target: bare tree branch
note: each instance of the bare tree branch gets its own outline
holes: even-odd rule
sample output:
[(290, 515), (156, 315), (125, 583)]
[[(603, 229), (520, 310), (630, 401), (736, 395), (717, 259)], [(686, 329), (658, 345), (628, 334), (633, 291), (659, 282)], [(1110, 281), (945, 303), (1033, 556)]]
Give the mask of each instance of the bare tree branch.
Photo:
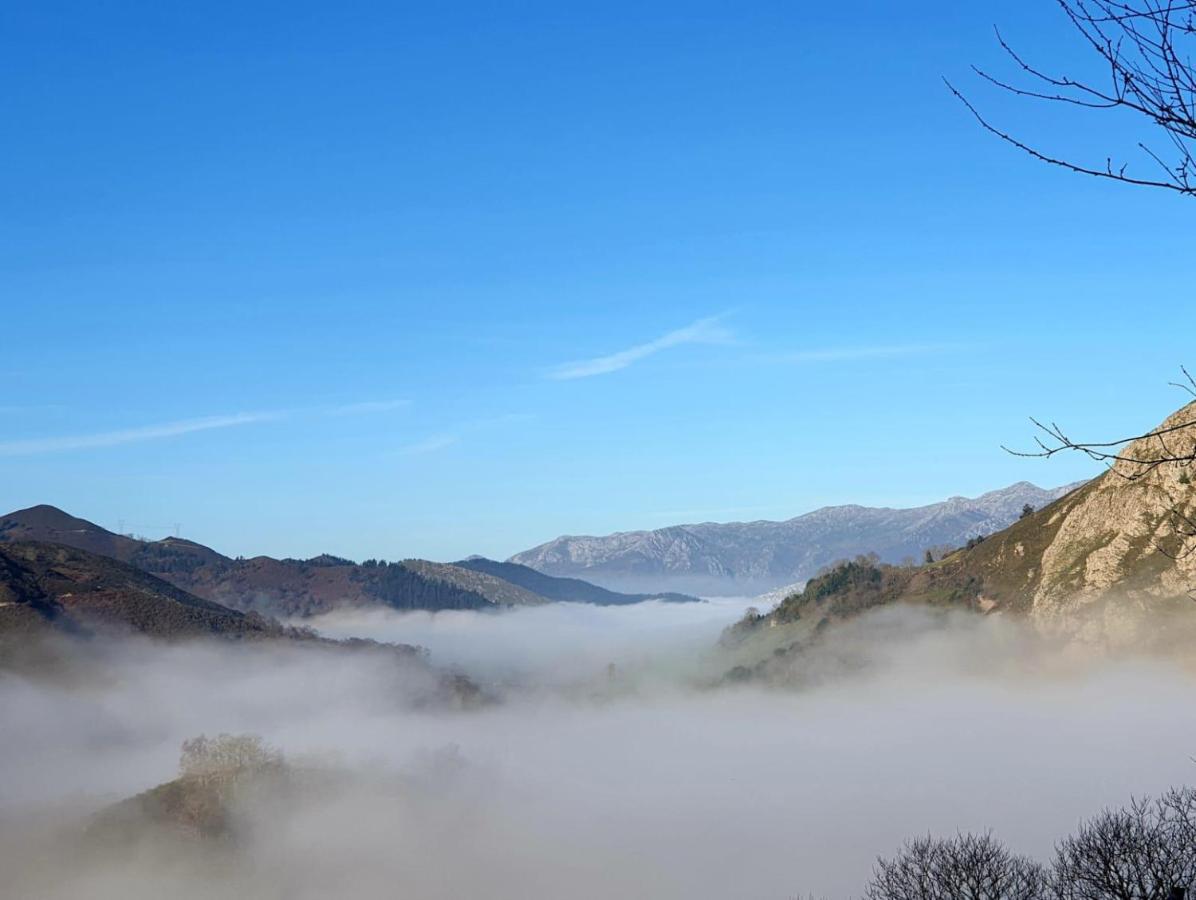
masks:
[(1196, 44), (1196, 3), (1173, 0), (1057, 0), (1058, 6), (1108, 73), (1105, 86), (1066, 75), (1054, 75), (1028, 61), (1009, 44), (999, 30), (995, 33), (1000, 46), (1025, 77), (1043, 87), (1023, 87), (974, 66), (977, 75), (990, 84), (1016, 96), (1095, 110), (1124, 109), (1136, 114), (1162, 132), (1169, 147), (1166, 156), (1140, 140), (1137, 147), (1164, 173), (1158, 179), (1128, 173), (1128, 163), (1115, 164), (1108, 154), (1103, 166), (1074, 161), (1061, 154), (1044, 152), (992, 123), (948, 80), (947, 86), (987, 131), (1038, 160), (1078, 173), (1139, 186), (1162, 188), (1190, 196), (1196, 195), (1196, 75), (1190, 52)]
[[(1031, 417), (1031, 421), (1040, 433), (1033, 438), (1038, 450), (1021, 451), (1002, 446), (1005, 451), (1018, 457), (1049, 458), (1065, 451), (1079, 452), (1106, 465), (1113, 474), (1127, 481), (1138, 481), (1163, 466), (1180, 467), (1179, 484), (1190, 485), (1193, 479), (1187, 470), (1196, 465), (1196, 439), (1192, 440), (1189, 451), (1176, 445), (1176, 436), (1196, 433), (1196, 410), (1191, 417), (1145, 433), (1108, 441), (1074, 441), (1055, 421), (1048, 424)], [(1185, 560), (1196, 554), (1196, 517), (1189, 502), (1172, 494), (1164, 479), (1152, 483), (1152, 489), (1162, 490), (1167, 500), (1168, 536), (1152, 542), (1156, 551), (1175, 562)], [(1186, 381), (1169, 383), (1196, 397), (1196, 381), (1186, 367), (1180, 366)], [(1196, 601), (1196, 585), (1187, 592)]]
[[(1196, 447), (1185, 453), (1171, 451), (1165, 443), (1164, 436), (1196, 427), (1196, 418), (1178, 424), (1136, 435), (1111, 441), (1097, 442), (1072, 441), (1056, 423), (1045, 424), (1031, 416), (1030, 421), (1042, 432), (1049, 436), (1053, 443), (1048, 443), (1038, 436), (1034, 437), (1039, 451), (1018, 451), (1002, 445), (1002, 449), (1015, 456), (1035, 458), (1048, 458), (1068, 450), (1081, 452), (1095, 460), (1103, 462), (1122, 462), (1142, 467), (1126, 476), (1135, 481), (1159, 466), (1167, 463), (1186, 464), (1196, 462)], [(1124, 446), (1148, 439), (1158, 439), (1162, 452), (1146, 456), (1134, 456), (1120, 451)]]

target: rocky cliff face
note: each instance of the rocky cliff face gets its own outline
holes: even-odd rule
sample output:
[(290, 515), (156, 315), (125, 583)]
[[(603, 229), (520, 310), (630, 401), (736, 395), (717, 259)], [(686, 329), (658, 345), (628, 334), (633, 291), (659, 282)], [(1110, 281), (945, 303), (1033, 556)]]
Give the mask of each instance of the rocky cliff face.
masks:
[(940, 503), (912, 509), (871, 508), (860, 506), (827, 507), (786, 521), (681, 525), (649, 531), (622, 532), (602, 537), (566, 536), (516, 555), (510, 560), (548, 574), (578, 577), (610, 587), (654, 591), (671, 589), (715, 593), (757, 593), (808, 579), (830, 563), (865, 553), (876, 553), (883, 561), (895, 563), (908, 556), (920, 560), (927, 547), (962, 545), (970, 538), (1001, 530), (1017, 520), (1025, 504), (1040, 508), (1070, 491), (1075, 485), (1045, 490), (1024, 481), (976, 498), (954, 497)]
[[(1196, 589), (1196, 538), (1189, 537), (1196, 514), (1196, 467), (1171, 462), (1156, 466), (1120, 460), (1110, 471), (1056, 510), (1046, 525), (1054, 530), (1052, 538), (1043, 548), (1028, 605), (1029, 618), (1045, 629), (1078, 630), (1091, 635), (1103, 634), (1114, 639), (1131, 636), (1144, 617), (1190, 603)], [(1188, 455), (1196, 448), (1196, 404), (1190, 404), (1167, 418), (1156, 430), (1166, 430), (1192, 423), (1192, 428), (1181, 428), (1162, 438), (1147, 438), (1130, 444), (1120, 455), (1135, 460), (1156, 460), (1163, 455)], [(1016, 544), (1008, 552), (1019, 553)]]

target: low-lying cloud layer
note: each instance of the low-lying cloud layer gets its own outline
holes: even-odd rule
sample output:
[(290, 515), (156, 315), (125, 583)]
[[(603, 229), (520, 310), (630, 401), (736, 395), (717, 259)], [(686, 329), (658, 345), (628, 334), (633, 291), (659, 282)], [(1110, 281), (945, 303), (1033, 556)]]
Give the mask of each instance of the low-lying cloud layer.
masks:
[[(289, 897), (683, 898), (858, 896), (877, 854), (891, 854), (908, 835), (992, 829), (1019, 851), (1043, 858), (1081, 816), (1196, 776), (1196, 677), (1179, 664), (1130, 659), (1113, 662), (1044, 645), (999, 621), (964, 620), (951, 624), (888, 611), (848, 630), (800, 674), (805, 687), (708, 687), (716, 661), (702, 656), (743, 603), (603, 608), (566, 605), (497, 614), (451, 613), (343, 617), (321, 623), (331, 632), (421, 642), (435, 661), (459, 666), (502, 692), (503, 701), (475, 711), (419, 710), (406, 701), (405, 678), (374, 659), (242, 648), (123, 646), (102, 681), (37, 683), (5, 676), (0, 684), (0, 870), (22, 873), (48, 897)], [(248, 801), (239, 812), (250, 826), (238, 846), (180, 859), (148, 850), (126, 857), (39, 856), (55, 823), (77, 821), (104, 804), (172, 778), (182, 739), (224, 731), (258, 733), (298, 763), (337, 773), (326, 787), (281, 809), (273, 800)]]
[(335, 613), (309, 622), (330, 637), (366, 637), (428, 647), (437, 663), (458, 666), (480, 678), (532, 688), (574, 685), (607, 675), (612, 664), (619, 673), (632, 668), (638, 677), (675, 682), (684, 675), (697, 673), (724, 626), (740, 617), (751, 601), (735, 598), (721, 598), (703, 603), (668, 603), (653, 601), (623, 606), (598, 606), (582, 604), (552, 604), (493, 614), (462, 611), (396, 613), (382, 610)]

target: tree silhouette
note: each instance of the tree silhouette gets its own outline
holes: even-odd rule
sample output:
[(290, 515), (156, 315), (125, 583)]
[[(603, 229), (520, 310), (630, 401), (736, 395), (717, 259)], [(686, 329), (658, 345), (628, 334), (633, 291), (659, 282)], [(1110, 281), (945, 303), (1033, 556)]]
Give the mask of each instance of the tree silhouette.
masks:
[(1182, 900), (1196, 882), (1196, 790), (1185, 788), (1172, 790), (1157, 799), (1134, 800), (1127, 808), (1105, 811), (1081, 825), (1077, 833), (1061, 842), (1057, 848), (1053, 877), (1060, 900)]
[(949, 839), (920, 838), (908, 842), (895, 858), (878, 860), (872, 879), (864, 893), (866, 900), (1039, 900), (1047, 900), (1049, 880), (1046, 871), (1032, 860), (1014, 854), (991, 835), (961, 834)]
[(973, 65), (973, 71), (985, 81), (1020, 97), (1096, 111), (1119, 110), (1133, 112), (1157, 136), (1155, 147), (1137, 142), (1153, 174), (1130, 173), (1128, 162), (1114, 161), (1113, 155), (1105, 152), (1103, 164), (1041, 150), (994, 124), (948, 80), (946, 85), (988, 132), (1039, 160), (1078, 173), (1130, 184), (1170, 190), (1188, 196), (1196, 195), (1196, 76), (1190, 56), (1196, 47), (1196, 2), (1189, 0), (1056, 0), (1082, 43), (1090, 49), (1104, 74), (1098, 82), (1039, 67), (1021, 56), (997, 30), (997, 41), (1013, 63), (1018, 81), (1006, 80)]

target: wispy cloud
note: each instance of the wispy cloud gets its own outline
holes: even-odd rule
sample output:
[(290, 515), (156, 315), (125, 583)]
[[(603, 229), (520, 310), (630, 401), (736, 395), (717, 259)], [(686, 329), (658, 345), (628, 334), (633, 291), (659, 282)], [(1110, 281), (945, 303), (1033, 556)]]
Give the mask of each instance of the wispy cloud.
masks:
[(460, 441), (460, 436), (452, 434), (441, 434), (431, 436), (423, 440), (412, 443), (400, 448), (400, 452), (404, 455), (411, 456), (429, 454), (456, 444)]
[(804, 363), (839, 362), (884, 358), (924, 355), (960, 349), (958, 345), (946, 344), (905, 344), (903, 345), (890, 345), (868, 346), (810, 349), (778, 354), (768, 357), (770, 361), (799, 364)]
[(112, 431), (0, 442), (0, 456), (34, 455), (53, 452), (108, 447), (139, 442), (170, 438), (197, 432), (248, 425), (282, 418), (285, 414), (277, 412), (257, 412), (189, 419)]
[(332, 417), (376, 414), (408, 406), (409, 400), (389, 400), (351, 403), (333, 407), (249, 412), (187, 419), (117, 430), (39, 438), (0, 441), (0, 456), (19, 456), (111, 447), (122, 445), (177, 437), (197, 432), (314, 416)]
[(556, 380), (570, 380), (607, 374), (627, 368), (637, 362), (668, 349), (689, 344), (711, 344), (726, 343), (732, 340), (732, 333), (720, 323), (724, 316), (714, 316), (698, 320), (682, 328), (672, 331), (657, 338), (611, 354), (561, 365), (550, 371), (549, 377)]

